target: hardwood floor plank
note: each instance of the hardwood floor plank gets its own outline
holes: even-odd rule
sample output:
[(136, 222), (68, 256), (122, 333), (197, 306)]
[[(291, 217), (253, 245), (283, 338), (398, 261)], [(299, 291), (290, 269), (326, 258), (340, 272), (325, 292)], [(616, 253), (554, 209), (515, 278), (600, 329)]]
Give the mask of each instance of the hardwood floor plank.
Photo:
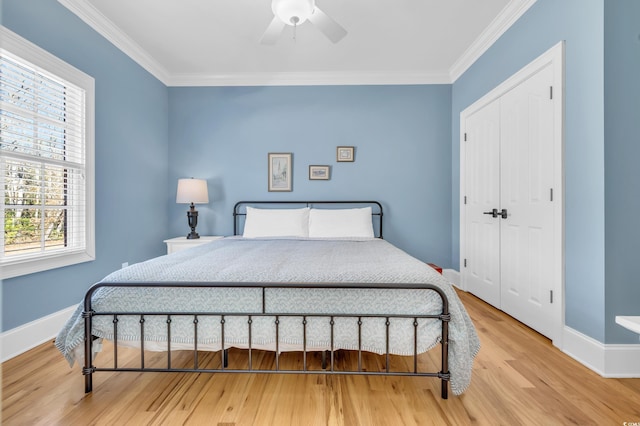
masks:
[[(471, 385), (463, 395), (440, 400), (440, 383), (437, 379), (408, 377), (295, 375), (291, 374), (125, 373), (98, 373), (94, 375), (94, 392), (84, 395), (84, 379), (77, 364), (72, 370), (50, 342), (3, 363), (2, 396), (2, 425), (218, 425), (222, 426), (255, 425), (493, 425), (498, 424), (543, 425), (601, 425), (640, 421), (640, 379), (604, 379), (553, 347), (549, 340), (469, 294), (459, 293), (479, 331), (482, 347), (475, 363)], [(436, 352), (419, 356), (419, 368), (432, 371), (437, 369), (440, 354)], [(274, 354), (254, 351), (254, 368), (266, 368), (275, 364)], [(119, 350), (119, 361), (122, 365), (139, 363), (139, 351)], [(245, 367), (248, 362), (246, 351), (230, 350), (230, 365)], [(367, 369), (384, 367), (385, 358), (367, 353), (363, 361)], [(193, 365), (192, 354), (175, 352), (172, 365)], [(354, 353), (338, 352), (335, 357), (336, 365), (357, 363)], [(394, 368), (413, 368), (411, 357), (392, 357), (391, 364)], [(201, 365), (220, 365), (219, 354), (200, 353)], [(283, 354), (280, 365), (299, 365), (301, 361), (299, 354)], [(145, 362), (166, 365), (166, 355), (150, 353)], [(320, 354), (309, 354), (309, 368), (319, 368)], [(105, 343), (105, 351), (98, 356), (108, 361), (112, 356), (109, 343)]]

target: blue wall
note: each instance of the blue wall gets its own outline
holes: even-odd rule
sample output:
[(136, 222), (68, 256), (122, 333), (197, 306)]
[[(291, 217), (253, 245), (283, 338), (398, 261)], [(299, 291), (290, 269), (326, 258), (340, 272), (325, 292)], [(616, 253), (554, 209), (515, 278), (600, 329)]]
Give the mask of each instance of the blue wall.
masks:
[(605, 100), (604, 130), (605, 134), (605, 198), (606, 254), (605, 258), (606, 272), (606, 342), (621, 342), (624, 338), (637, 344), (637, 335), (615, 324), (615, 315), (640, 315), (640, 284), (636, 266), (640, 252), (640, 227), (637, 222), (640, 209), (640, 168), (637, 163), (640, 157), (640, 2), (636, 0), (607, 0), (605, 4), (604, 18), (605, 36), (604, 52), (605, 68), (604, 78)]
[[(192, 176), (208, 179), (212, 202), (199, 208), (201, 234), (229, 234), (232, 228), (231, 207), (239, 199), (368, 198), (381, 199), (386, 209), (386, 238), (417, 257), (459, 269), (459, 112), (562, 39), (566, 41), (566, 231), (566, 321), (569, 326), (602, 342), (637, 343), (637, 338), (612, 323), (616, 314), (640, 314), (640, 288), (634, 276), (640, 234), (634, 214), (640, 208), (640, 173), (634, 163), (640, 153), (637, 142), (640, 62), (638, 33), (639, 3), (635, 0), (540, 0), (453, 85), (399, 86), (167, 88), (54, 0), (3, 0), (2, 11), (4, 25), (96, 78), (96, 179), (97, 261), (4, 281), (2, 291), (3, 331), (77, 303), (88, 286), (125, 262), (135, 262), (164, 253), (163, 238), (186, 234), (185, 206), (174, 204), (177, 178)], [(286, 194), (266, 192), (267, 152), (292, 152), (294, 156), (294, 191)], [(306, 168), (311, 164), (331, 165), (331, 181), (308, 181)], [(355, 163), (335, 163), (336, 145), (356, 145)]]
[(559, 41), (565, 40), (566, 81), (565, 128), (565, 309), (567, 325), (602, 342), (637, 343), (637, 337), (615, 325), (614, 316), (622, 314), (640, 314), (640, 292), (633, 265), (640, 250), (638, 243), (640, 235), (636, 216), (640, 206), (640, 173), (635, 163), (640, 151), (637, 139), (639, 128), (638, 114), (640, 65), (639, 44), (640, 3), (634, 0), (619, 1), (609, 0), (538, 0), (536, 4), (513, 26), (453, 85), (452, 140), (453, 215), (452, 256), (454, 267), (459, 268), (459, 115), (466, 107)]
[(161, 83), (54, 0), (3, 0), (2, 5), (2, 24), (18, 34), (95, 78), (96, 96), (96, 261), (6, 280), (2, 284), (2, 324), (4, 331), (70, 306), (80, 301), (89, 285), (121, 266), (123, 262), (136, 262), (161, 254), (166, 250), (161, 241), (167, 236), (168, 214), (166, 207), (168, 156), (168, 89)]
[[(3, 3), (3, 25), (96, 78), (96, 185), (97, 261), (7, 280), (2, 288), (4, 331), (77, 303), (89, 285), (126, 262), (136, 262), (164, 253), (163, 238), (186, 234), (185, 206), (174, 204), (177, 177), (195, 176), (209, 179), (212, 203), (200, 207), (199, 231), (203, 234), (231, 234), (231, 207), (239, 199), (311, 199), (379, 199), (385, 205), (385, 237), (419, 258), (450, 266), (451, 245), (450, 153), (451, 85), (411, 86), (194, 88), (166, 88), (54, 0), (8, 0)], [(288, 194), (266, 192), (267, 153), (281, 151), (294, 153), (294, 191)], [(308, 181), (307, 168), (309, 164), (331, 165), (331, 181)], [(356, 162), (336, 164), (335, 151), (338, 145), (356, 145)]]
[(453, 85), (452, 160), (454, 231), (452, 235), (454, 268), (459, 266), (459, 114), (470, 104), (558, 42), (565, 40), (566, 79), (565, 94), (565, 201), (566, 283), (565, 288), (566, 324), (571, 327), (600, 341), (604, 341), (604, 295), (605, 291), (604, 270), (604, 123), (603, 0), (538, 0), (521, 19), (517, 22)]
[[(373, 199), (381, 201), (385, 209), (385, 238), (422, 260), (429, 260), (448, 267), (451, 244), (450, 153), (450, 85), (423, 85), (419, 86), (373, 86), (170, 88), (170, 179), (173, 201), (178, 178), (191, 176), (208, 179), (212, 201), (207, 207), (198, 207), (200, 214), (199, 230), (201, 234), (232, 234), (232, 212), (235, 201), (255, 199), (334, 199), (338, 200)], [(267, 188), (267, 156), (269, 152), (293, 152), (293, 191), (289, 193), (268, 193)], [(170, 204), (170, 228), (173, 235), (186, 235), (186, 205)], [(330, 181), (308, 181), (308, 165), (331, 165)], [(336, 148), (339, 144), (356, 146), (355, 163), (336, 163)]]

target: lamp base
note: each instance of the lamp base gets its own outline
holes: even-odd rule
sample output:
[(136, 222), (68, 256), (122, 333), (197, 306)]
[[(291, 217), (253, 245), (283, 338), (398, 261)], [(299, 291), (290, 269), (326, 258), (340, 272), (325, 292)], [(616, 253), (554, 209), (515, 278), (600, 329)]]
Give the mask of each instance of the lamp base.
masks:
[(194, 203), (191, 203), (190, 209), (187, 213), (189, 227), (191, 228), (191, 232), (187, 235), (186, 239), (198, 239), (200, 238), (199, 234), (195, 231), (197, 224), (198, 217), (198, 213), (195, 209)]

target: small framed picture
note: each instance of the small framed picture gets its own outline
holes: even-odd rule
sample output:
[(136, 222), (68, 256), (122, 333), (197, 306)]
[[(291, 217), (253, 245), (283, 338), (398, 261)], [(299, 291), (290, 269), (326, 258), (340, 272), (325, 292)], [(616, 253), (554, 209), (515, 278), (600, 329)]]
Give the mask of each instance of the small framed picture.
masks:
[(268, 191), (273, 192), (283, 191), (282, 192), (292, 191), (292, 153), (268, 153)]
[(353, 162), (354, 160), (354, 147), (352, 146), (338, 146), (337, 149), (337, 161), (340, 162)]
[(330, 166), (326, 165), (309, 165), (309, 180), (330, 180)]

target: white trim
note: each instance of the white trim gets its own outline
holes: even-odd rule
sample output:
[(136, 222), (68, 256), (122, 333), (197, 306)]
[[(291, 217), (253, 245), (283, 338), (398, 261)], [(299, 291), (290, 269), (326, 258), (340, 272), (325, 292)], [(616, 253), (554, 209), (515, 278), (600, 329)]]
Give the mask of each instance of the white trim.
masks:
[(87, 86), (94, 87), (94, 79), (82, 71), (22, 37), (4, 26), (0, 25), (0, 47), (14, 55), (19, 55), (19, 57), (51, 73), (62, 76), (73, 83), (83, 88)]
[(604, 372), (603, 376), (609, 378), (640, 378), (640, 353), (640, 344), (605, 344), (605, 358)]
[(233, 74), (172, 74), (160, 63), (87, 0), (57, 0), (61, 4), (164, 84), (168, 86), (249, 86), (342, 85), (398, 85), (421, 84), (452, 84), (515, 22), (538, 0), (511, 0), (499, 14), (462, 55), (449, 69), (438, 72), (410, 71), (390, 72), (321, 72), (277, 73), (264, 72)]
[(343, 71), (339, 72), (267, 72), (202, 75), (175, 74), (168, 79), (168, 86), (281, 86), (297, 86), (302, 85), (306, 86), (321, 85), (392, 85), (449, 84), (450, 80), (447, 72), (429, 74), (422, 72), (374, 72), (368, 71), (350, 72)]
[(0, 334), (0, 362), (4, 362), (50, 340), (54, 339), (57, 334), (71, 316), (77, 307), (77, 304), (62, 310), (7, 331)]
[(68, 266), (95, 260), (95, 254), (90, 254), (88, 249), (87, 251), (75, 253), (63, 253), (59, 255), (49, 256), (42, 256), (36, 259), (27, 259), (21, 262), (14, 262), (10, 264), (6, 264), (1, 266), (2, 271), (0, 279), (6, 279)]
[(604, 373), (604, 344), (565, 325), (564, 330), (562, 351), (590, 369), (601, 375)]
[(448, 280), (451, 284), (458, 288), (460, 288), (460, 274), (457, 270), (453, 269), (443, 269), (443, 274), (444, 278)]
[(84, 207), (85, 217), (85, 246), (82, 251), (66, 251), (58, 255), (45, 255), (34, 258), (19, 260), (4, 259), (0, 273), (0, 279), (4, 279), (95, 260), (95, 113), (95, 79), (5, 27), (0, 25), (0, 50), (7, 52), (12, 57), (16, 56), (48, 72), (56, 75), (76, 85), (84, 90), (85, 97), (84, 114), (84, 133), (85, 167), (84, 171), (85, 183), (85, 203)]
[(567, 326), (568, 327), (564, 327), (563, 346), (563, 352), (574, 359), (600, 375), (607, 378), (640, 378), (640, 344), (616, 344), (610, 345), (602, 343)]
[[(564, 264), (565, 260), (564, 245), (564, 94), (564, 40), (552, 47), (460, 113), (460, 192), (459, 196), (460, 216), (460, 268), (464, 264), (465, 254), (465, 223), (466, 219), (464, 205), (465, 189), (466, 151), (464, 137), (466, 130), (466, 122), (468, 117), (502, 96), (545, 67), (552, 65), (554, 72), (553, 94), (559, 101), (554, 109), (554, 139), (558, 142), (554, 147), (553, 185), (554, 195), (554, 237), (553, 246), (555, 263), (549, 266), (552, 270), (554, 298), (553, 329), (549, 337), (557, 347), (563, 347), (562, 339), (564, 335), (563, 330), (565, 323), (564, 281)], [(461, 273), (460, 279), (462, 289), (466, 291), (465, 274)]]
[[(551, 64), (555, 66), (557, 71), (554, 76), (558, 79), (562, 89), (559, 93), (554, 86), (554, 95), (564, 97), (564, 80), (563, 76), (564, 62), (564, 41), (560, 41), (538, 57), (515, 73), (489, 92), (462, 111), (461, 116), (466, 117), (474, 113), (500, 97), (532, 76), (548, 65)], [(461, 130), (464, 129), (461, 123)]]
[(88, 1), (84, 0), (59, 0), (57, 1), (83, 21), (137, 63), (167, 86), (170, 77), (169, 72), (147, 52), (111, 21), (106, 17)]
[(635, 333), (640, 334), (640, 316), (615, 316), (615, 322), (620, 325)]
[(512, 0), (469, 47), (456, 61), (449, 70), (450, 81), (454, 82), (467, 70), (517, 21), (537, 0)]

